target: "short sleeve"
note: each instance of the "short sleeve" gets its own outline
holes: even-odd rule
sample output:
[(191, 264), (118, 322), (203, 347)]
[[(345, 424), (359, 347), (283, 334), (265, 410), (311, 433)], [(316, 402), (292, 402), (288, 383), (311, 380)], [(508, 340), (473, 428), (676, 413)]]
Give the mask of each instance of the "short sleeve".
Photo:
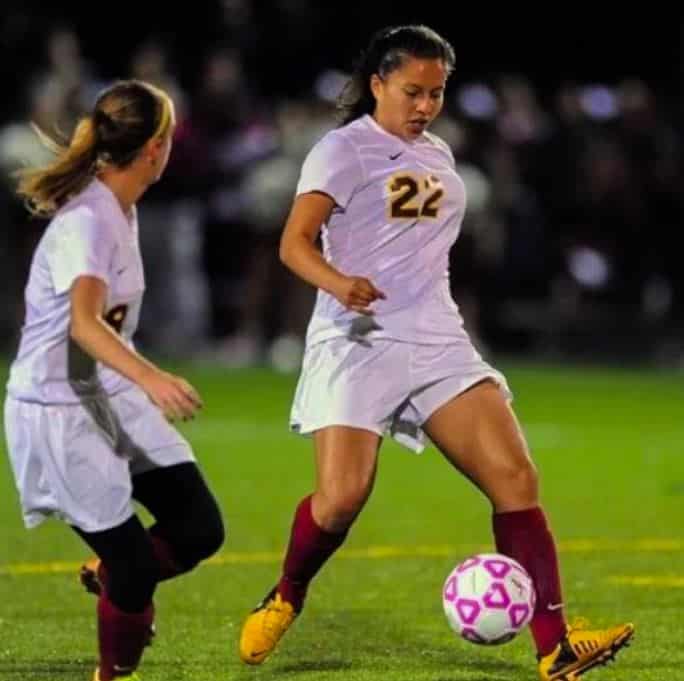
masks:
[(57, 218), (57, 223), (52, 226), (52, 232), (47, 246), (46, 255), (52, 278), (55, 293), (59, 295), (69, 290), (78, 276), (93, 276), (103, 280), (108, 286), (110, 282), (110, 269), (116, 247), (113, 237), (105, 224), (100, 221), (90, 207), (83, 206)]
[(337, 131), (332, 131), (323, 137), (310, 151), (304, 162), (297, 188), (297, 194), (319, 191), (332, 197), (340, 207), (345, 209), (353, 193), (363, 179), (363, 170), (358, 153), (353, 144)]

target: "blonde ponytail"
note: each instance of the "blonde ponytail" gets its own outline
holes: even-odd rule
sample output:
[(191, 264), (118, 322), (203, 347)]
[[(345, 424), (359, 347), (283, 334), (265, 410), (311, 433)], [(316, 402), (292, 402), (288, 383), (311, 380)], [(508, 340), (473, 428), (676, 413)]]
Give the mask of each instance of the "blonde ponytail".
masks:
[(68, 146), (60, 142), (35, 125), (32, 126), (43, 144), (57, 156), (54, 161), (43, 167), (22, 169), (17, 172), (19, 179), (17, 194), (25, 200), (28, 210), (35, 215), (43, 217), (51, 217), (70, 198), (84, 189), (94, 176), (96, 163), (96, 144), (97, 140), (93, 118), (89, 116), (79, 121)]

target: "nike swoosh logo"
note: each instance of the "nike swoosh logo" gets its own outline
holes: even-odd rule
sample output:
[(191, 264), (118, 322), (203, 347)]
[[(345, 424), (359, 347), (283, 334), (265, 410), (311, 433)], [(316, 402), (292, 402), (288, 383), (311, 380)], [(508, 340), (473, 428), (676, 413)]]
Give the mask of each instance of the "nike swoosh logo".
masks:
[(395, 160), (401, 156), (401, 155), (405, 152), (401, 151), (397, 153), (392, 155), (389, 155), (389, 159), (391, 160)]
[(113, 671), (117, 673), (120, 673), (129, 674), (136, 670), (135, 669), (134, 667), (123, 667), (115, 664), (114, 666), (113, 664)]
[(250, 653), (250, 656), (253, 657), (257, 657), (263, 654), (263, 653), (268, 652), (265, 650), (262, 650), (258, 651), (254, 651)]
[(564, 606), (563, 602), (558, 604), (548, 604), (547, 607), (548, 610), (553, 611), (562, 609)]
[(117, 276), (121, 275), (124, 272), (129, 268), (124, 267), (116, 272)]

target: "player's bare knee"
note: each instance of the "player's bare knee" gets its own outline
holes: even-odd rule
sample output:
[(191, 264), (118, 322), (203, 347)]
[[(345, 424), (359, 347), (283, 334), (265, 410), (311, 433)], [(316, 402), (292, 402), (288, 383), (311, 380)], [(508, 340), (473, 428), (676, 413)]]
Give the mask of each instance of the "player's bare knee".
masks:
[(323, 504), (321, 504), (324, 517), (321, 519), (326, 530), (333, 531), (342, 531), (348, 528), (362, 509), (368, 496), (366, 489), (347, 489), (345, 490), (337, 490), (322, 497)]
[(531, 507), (538, 503), (538, 476), (536, 468), (530, 460), (523, 463), (507, 465), (496, 470), (491, 477), (491, 483), (483, 488), (496, 508), (502, 508), (506, 510)]
[(332, 513), (338, 526), (348, 527), (353, 521), (361, 510), (365, 501), (365, 497), (361, 497), (356, 495), (351, 495), (345, 496), (343, 495), (335, 499), (332, 508)]
[(523, 505), (535, 505), (538, 500), (538, 474), (536, 468), (530, 460), (523, 464), (512, 469), (508, 472), (507, 479), (507, 483), (510, 494), (515, 501)]

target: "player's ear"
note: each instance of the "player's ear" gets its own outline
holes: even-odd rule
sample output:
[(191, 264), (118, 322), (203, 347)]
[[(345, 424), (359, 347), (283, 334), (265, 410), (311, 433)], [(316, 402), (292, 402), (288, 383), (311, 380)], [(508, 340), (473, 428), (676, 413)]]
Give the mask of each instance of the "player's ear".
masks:
[(143, 147), (141, 156), (148, 161), (154, 163), (161, 152), (163, 141), (161, 137), (155, 137), (148, 140)]
[(370, 79), (370, 89), (376, 100), (379, 98), (380, 94), (383, 84), (382, 80), (378, 74), (373, 74)]

